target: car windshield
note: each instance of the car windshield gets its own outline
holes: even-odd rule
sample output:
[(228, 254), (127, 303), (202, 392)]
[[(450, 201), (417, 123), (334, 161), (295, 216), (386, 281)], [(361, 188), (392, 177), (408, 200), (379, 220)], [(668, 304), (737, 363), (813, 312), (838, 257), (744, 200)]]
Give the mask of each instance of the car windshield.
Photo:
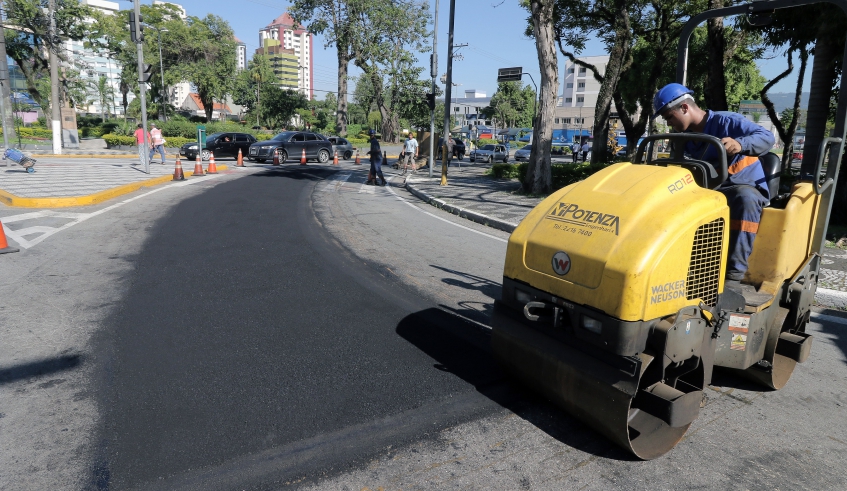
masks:
[(529, 151), (530, 151), (532, 146), (531, 145), (527, 145), (523, 147), (522, 150)]
[(487, 150), (492, 151), (495, 149), (495, 145), (491, 144), (488, 144), (481, 147), (481, 150)]
[(287, 132), (283, 132), (279, 134), (278, 134), (271, 139), (274, 141), (287, 141), (297, 132), (293, 132), (289, 131)]

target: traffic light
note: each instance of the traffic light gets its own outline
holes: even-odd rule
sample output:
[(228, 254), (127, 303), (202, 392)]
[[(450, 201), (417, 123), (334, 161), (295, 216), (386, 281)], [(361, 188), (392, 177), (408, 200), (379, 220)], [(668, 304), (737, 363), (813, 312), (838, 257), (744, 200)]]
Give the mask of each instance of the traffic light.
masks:
[(143, 70), (139, 78), (139, 82), (144, 83), (149, 82), (152, 76), (152, 64), (143, 64)]
[(132, 42), (139, 43), (143, 42), (144, 39), (143, 32), (142, 16), (139, 14), (137, 19), (134, 11), (129, 11), (129, 18), (130, 30), (131, 38)]
[(435, 98), (435, 94), (433, 93), (428, 93), (427, 92), (426, 97), (427, 104), (430, 110), (434, 110), (436, 105)]

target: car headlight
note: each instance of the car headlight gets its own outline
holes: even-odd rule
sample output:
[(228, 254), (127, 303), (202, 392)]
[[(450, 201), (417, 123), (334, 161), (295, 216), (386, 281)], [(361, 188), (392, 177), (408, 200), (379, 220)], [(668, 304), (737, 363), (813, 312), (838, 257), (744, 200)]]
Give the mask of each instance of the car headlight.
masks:
[(261, 149), (266, 150), (274, 148), (274, 146), (270, 145), (264, 145), (266, 146), (261, 146)]
[(589, 331), (599, 335), (602, 329), (602, 324), (600, 321), (587, 316), (583, 315), (581, 321), (582, 327)]
[(199, 147), (196, 145), (192, 145), (188, 147), (187, 148), (187, 149), (191, 150), (195, 150)]

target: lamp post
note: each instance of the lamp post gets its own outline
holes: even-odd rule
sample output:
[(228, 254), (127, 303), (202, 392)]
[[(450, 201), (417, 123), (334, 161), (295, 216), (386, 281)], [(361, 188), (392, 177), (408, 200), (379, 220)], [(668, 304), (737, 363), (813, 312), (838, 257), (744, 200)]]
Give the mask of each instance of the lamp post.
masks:
[(165, 95), (167, 92), (164, 80), (163, 61), (162, 57), (161, 34), (163, 32), (168, 32), (168, 29), (164, 28), (160, 28), (150, 25), (145, 24), (145, 26), (156, 30), (158, 39), (158, 46), (160, 62), (160, 68), (161, 80), (162, 92), (160, 96), (162, 106), (163, 120), (167, 121)]

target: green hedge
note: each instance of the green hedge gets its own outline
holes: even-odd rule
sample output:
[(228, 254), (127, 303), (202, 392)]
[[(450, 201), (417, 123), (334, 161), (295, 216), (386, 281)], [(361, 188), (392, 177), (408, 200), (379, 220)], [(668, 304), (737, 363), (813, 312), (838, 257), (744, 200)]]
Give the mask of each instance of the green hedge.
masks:
[[(588, 164), (579, 163), (575, 164), (571, 163), (563, 164), (552, 164), (551, 171), (554, 190), (560, 189), (571, 184), (585, 179), (606, 166), (593, 168)], [(528, 163), (513, 164), (505, 163), (494, 164), (487, 173), (495, 178), (517, 179), (523, 182), (528, 169)]]
[(112, 147), (122, 145), (135, 145), (136, 143), (134, 136), (128, 136), (112, 134), (106, 134), (101, 137), (107, 142), (108, 147)]
[(365, 138), (353, 138), (347, 137), (349, 138), (346, 138), (351, 144), (356, 145), (363, 145), (368, 144), (369, 140)]
[(166, 141), (165, 146), (169, 148), (178, 148), (189, 142), (196, 142), (196, 138), (172, 137), (166, 136), (165, 139)]
[[(14, 129), (19, 133), (21, 137), (31, 138), (35, 138), (52, 139), (52, 131), (47, 129), (42, 128), (24, 127)], [(2, 130), (0, 127), (0, 135), (2, 135)]]

